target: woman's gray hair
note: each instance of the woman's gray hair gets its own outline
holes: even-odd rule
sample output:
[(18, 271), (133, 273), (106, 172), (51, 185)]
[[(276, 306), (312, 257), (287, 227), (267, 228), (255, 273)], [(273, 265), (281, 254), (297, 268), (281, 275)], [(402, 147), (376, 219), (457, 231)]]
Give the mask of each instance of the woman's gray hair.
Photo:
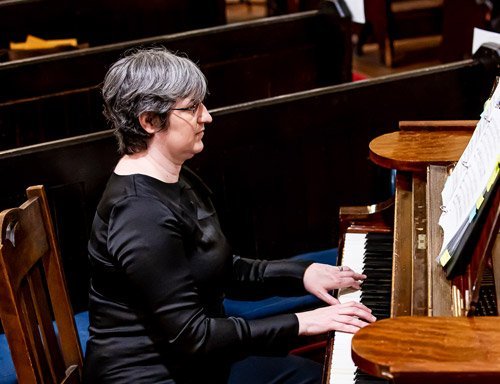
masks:
[(176, 55), (162, 47), (158, 48), (140, 49), (131, 51), (112, 65), (105, 77), (102, 92), (104, 100), (104, 114), (113, 127), (119, 146), (119, 153), (124, 154), (133, 154), (146, 149), (151, 135), (142, 128), (139, 122), (139, 116), (146, 111), (159, 117), (162, 129), (168, 128), (168, 117), (169, 113), (176, 102), (188, 97), (201, 102), (205, 98), (207, 91), (207, 86), (205, 77), (199, 68), (189, 58)]

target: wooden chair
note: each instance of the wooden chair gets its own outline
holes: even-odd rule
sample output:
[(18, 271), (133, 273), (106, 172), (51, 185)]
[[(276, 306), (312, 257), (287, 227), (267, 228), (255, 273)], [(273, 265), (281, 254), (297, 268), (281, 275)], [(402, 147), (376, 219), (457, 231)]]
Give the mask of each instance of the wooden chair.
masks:
[(0, 213), (0, 316), (10, 348), (19, 383), (79, 383), (83, 361), (82, 352), (67, 291), (61, 260), (45, 192), (43, 186), (34, 186), (27, 189), (28, 200), (18, 208), (7, 209)]

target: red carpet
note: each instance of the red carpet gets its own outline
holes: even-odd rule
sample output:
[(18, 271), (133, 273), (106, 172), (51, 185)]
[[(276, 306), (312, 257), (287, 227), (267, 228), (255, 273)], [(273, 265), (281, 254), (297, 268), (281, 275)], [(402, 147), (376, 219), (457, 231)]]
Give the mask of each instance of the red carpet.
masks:
[(355, 81), (364, 80), (368, 78), (369, 77), (361, 73), (355, 72), (353, 72), (352, 75), (352, 81)]

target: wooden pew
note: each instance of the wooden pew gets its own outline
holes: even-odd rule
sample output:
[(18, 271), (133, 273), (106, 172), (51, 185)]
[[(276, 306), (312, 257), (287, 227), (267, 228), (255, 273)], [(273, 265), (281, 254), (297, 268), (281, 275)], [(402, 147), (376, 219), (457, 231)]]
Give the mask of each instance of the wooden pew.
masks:
[(0, 48), (8, 48), (10, 41), (25, 41), (27, 33), (47, 39), (78, 38), (79, 42), (94, 46), (182, 31), (224, 24), (226, 23), (224, 0), (206, 0), (198, 2), (181, 0), (171, 1), (151, 0), (147, 1), (131, 0), (89, 0), (85, 1), (67, 0), (2, 0), (0, 4)]
[(443, 0), (364, 0), (365, 12), (367, 22), (361, 31), (357, 48), (357, 52), (362, 55), (362, 48), (370, 33), (379, 47), (380, 61), (390, 67), (396, 64), (395, 55), (394, 41), (398, 39), (430, 35), (440, 35), (442, 30), (443, 10)]
[(267, 0), (267, 12), (268, 16), (273, 16), (297, 12), (314, 9), (318, 7), (320, 0)]
[(28, 0), (6, 1), (4, 0), (0, 2), (0, 49), (9, 49), (9, 41), (24, 41), (28, 32), (35, 35), (42, 35), (46, 38), (60, 38), (75, 37), (76, 15), (72, 8), (72, 2), (61, 0)]
[(201, 1), (171, 0), (150, 0), (146, 1), (136, 0), (88, 0), (80, 3), (79, 15), (81, 39), (94, 46), (138, 39), (170, 33), (226, 24), (225, 0), (205, 0)]
[[(206, 149), (187, 164), (202, 177), (213, 191), (222, 225), (231, 243), (239, 254), (251, 257), (278, 258), (334, 246), (337, 242), (339, 206), (361, 205), (384, 200), (391, 195), (390, 172), (372, 164), (368, 158), (368, 145), (370, 140), (384, 133), (397, 130), (399, 120), (473, 120), (478, 118), (498, 71), (499, 55), (491, 55), (485, 60), (472, 60), (361, 82), (338, 85), (210, 110), (214, 120), (207, 128), (205, 138)], [(0, 152), (0, 180), (11, 180), (3, 184), (0, 196), (0, 209), (19, 204), (27, 185), (42, 184), (46, 186), (60, 243), (70, 291), (77, 311), (87, 304), (87, 237), (96, 206), (108, 177), (118, 157), (114, 139), (110, 130), (48, 143)]]
[(486, 28), (486, 20), (487, 6), (474, 0), (365, 0), (364, 4), (367, 23), (361, 30), (359, 34), (359, 41), (356, 47), (358, 54), (362, 54), (363, 46), (371, 35), (379, 47), (380, 61), (388, 66), (396, 66), (401, 59), (401, 55), (397, 55), (395, 48), (395, 40), (435, 35), (443, 36), (439, 49), (439, 57), (443, 63), (470, 58), (471, 54), (473, 27)]
[(442, 35), (442, 41), (440, 49), (440, 60), (445, 63), (471, 57), (473, 37), (473, 31), (475, 27), (483, 29), (488, 29), (487, 13), (489, 12), (486, 2), (470, 0), (444, 0)]
[(208, 80), (210, 94), (206, 101), (207, 107), (212, 108), (351, 81), (352, 52), (351, 47), (350, 20), (340, 19), (331, 7), (326, 6), (322, 11), (311, 11), (233, 24), (64, 53), (15, 62), (0, 64), (0, 82), (2, 89), (0, 96), (0, 149), (6, 149), (105, 129), (101, 112), (100, 85), (108, 68), (125, 51), (134, 47), (162, 45), (175, 52), (183, 52), (200, 65)]

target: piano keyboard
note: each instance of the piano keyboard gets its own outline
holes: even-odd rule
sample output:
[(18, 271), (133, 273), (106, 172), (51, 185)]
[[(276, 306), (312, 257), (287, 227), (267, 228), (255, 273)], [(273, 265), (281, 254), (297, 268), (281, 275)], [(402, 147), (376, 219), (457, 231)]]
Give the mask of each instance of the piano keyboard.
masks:
[[(348, 266), (358, 272), (362, 271), (367, 277), (362, 286), (362, 290), (358, 291), (348, 290), (340, 291), (338, 297), (341, 302), (355, 301), (363, 303), (372, 309), (372, 313), (378, 320), (390, 317), (390, 308), (392, 269), (393, 235), (388, 233), (372, 233), (368, 234), (352, 233), (346, 233), (342, 259), (342, 264)], [(335, 332), (330, 372), (330, 384), (360, 383), (383, 383), (387, 381), (365, 374), (357, 369), (351, 357), (351, 346), (352, 334), (340, 332)]]
[(495, 281), (492, 270), (489, 268), (485, 268), (480, 288), (479, 299), (475, 312), (475, 316), (498, 316), (496, 291), (495, 288)]

